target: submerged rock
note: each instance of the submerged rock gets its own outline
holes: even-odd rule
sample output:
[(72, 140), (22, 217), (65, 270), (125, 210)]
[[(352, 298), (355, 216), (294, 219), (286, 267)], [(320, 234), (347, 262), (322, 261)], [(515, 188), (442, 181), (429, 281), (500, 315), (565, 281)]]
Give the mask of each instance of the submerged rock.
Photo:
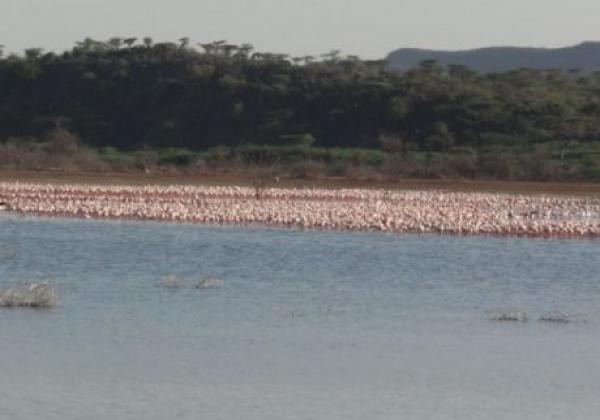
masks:
[(49, 283), (32, 283), (17, 286), (4, 290), (0, 290), (0, 307), (7, 308), (32, 308), (41, 309), (54, 307), (56, 303), (54, 288)]
[(223, 281), (217, 278), (211, 277), (207, 277), (202, 279), (195, 285), (196, 290), (197, 289), (203, 289), (218, 288), (222, 287), (223, 283)]
[(183, 288), (185, 285), (183, 281), (178, 278), (174, 275), (169, 275), (164, 277), (163, 277), (158, 284), (159, 286), (170, 289), (176, 289)]
[(491, 314), (489, 318), (492, 321), (516, 322), (524, 322), (528, 321), (528, 317), (526, 312), (522, 311), (498, 311)]
[(557, 311), (554, 311), (541, 315), (538, 321), (542, 322), (557, 323), (570, 323), (572, 322), (569, 317), (565, 314)]

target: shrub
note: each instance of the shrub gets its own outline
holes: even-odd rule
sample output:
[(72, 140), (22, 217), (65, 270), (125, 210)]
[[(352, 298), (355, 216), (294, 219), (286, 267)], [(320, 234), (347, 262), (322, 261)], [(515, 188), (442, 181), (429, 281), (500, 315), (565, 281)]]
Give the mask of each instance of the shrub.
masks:
[(289, 134), (280, 136), (281, 142), (286, 145), (298, 146), (309, 147), (313, 145), (316, 141), (315, 137), (311, 134), (307, 133), (301, 134)]
[(448, 163), (449, 169), (452, 173), (457, 175), (461, 177), (472, 178), (476, 176), (477, 168), (477, 154), (463, 154), (461, 155), (450, 156)]
[(78, 151), (80, 143), (80, 139), (75, 135), (69, 131), (61, 127), (57, 127), (49, 132), (45, 139), (46, 146), (48, 151), (53, 154), (72, 154)]
[(188, 150), (184, 149), (167, 149), (161, 153), (157, 163), (161, 165), (165, 165), (186, 166), (193, 164), (197, 158), (196, 154)]
[(323, 176), (326, 171), (326, 165), (317, 162), (309, 161), (303, 161), (292, 165), (289, 168), (288, 174), (291, 178), (308, 179), (317, 178)]

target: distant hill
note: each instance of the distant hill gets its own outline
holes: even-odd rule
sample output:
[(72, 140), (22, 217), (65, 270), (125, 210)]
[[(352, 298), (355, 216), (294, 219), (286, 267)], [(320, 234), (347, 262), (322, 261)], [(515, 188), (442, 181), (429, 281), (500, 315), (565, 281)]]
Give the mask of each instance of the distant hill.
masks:
[(493, 47), (469, 50), (453, 51), (430, 50), (409, 48), (396, 50), (388, 55), (387, 60), (394, 69), (405, 71), (418, 65), (425, 60), (434, 60), (443, 65), (463, 65), (481, 73), (502, 72), (522, 68), (543, 69), (558, 69), (567, 71), (577, 69), (585, 72), (600, 71), (600, 42), (585, 42), (575, 46), (558, 48)]

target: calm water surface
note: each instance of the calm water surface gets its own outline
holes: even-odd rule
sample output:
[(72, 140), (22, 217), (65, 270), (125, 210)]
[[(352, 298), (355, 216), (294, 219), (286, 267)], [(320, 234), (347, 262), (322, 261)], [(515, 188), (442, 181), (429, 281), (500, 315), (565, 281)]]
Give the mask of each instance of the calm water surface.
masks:
[[(600, 410), (600, 241), (541, 240), (312, 232), (131, 222), (110, 222), (24, 218), (6, 215), (0, 217), (0, 288), (22, 281), (50, 281), (56, 288), (60, 305), (51, 311), (0, 309), (0, 419), (192, 419), (255, 420), (366, 419), (599, 419)], [(526, 310), (532, 320), (527, 323), (489, 322), (489, 312), (506, 309)], [(574, 322), (565, 325), (536, 322), (541, 314), (556, 310), (570, 315)], [(174, 274), (188, 286), (173, 290), (158, 286), (161, 277)], [(195, 289), (192, 285), (207, 275), (223, 280), (221, 288)]]

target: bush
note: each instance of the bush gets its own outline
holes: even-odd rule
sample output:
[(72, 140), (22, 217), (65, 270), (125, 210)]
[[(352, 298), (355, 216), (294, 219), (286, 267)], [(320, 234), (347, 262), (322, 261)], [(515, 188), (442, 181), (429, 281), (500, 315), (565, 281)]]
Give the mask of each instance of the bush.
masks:
[(69, 131), (61, 127), (57, 127), (49, 132), (45, 139), (46, 146), (48, 151), (53, 154), (72, 154), (78, 151), (80, 143), (80, 139), (75, 135)]
[(302, 134), (289, 134), (280, 136), (281, 143), (285, 145), (296, 146), (309, 147), (313, 145), (316, 141), (315, 137), (312, 134), (306, 133)]
[(461, 177), (472, 178), (476, 177), (477, 171), (477, 164), (478, 158), (476, 153), (474, 154), (463, 154), (450, 156), (448, 163), (449, 169), (452, 173)]
[(321, 177), (325, 174), (327, 168), (324, 164), (316, 162), (310, 161), (302, 161), (294, 164), (290, 166), (288, 172), (288, 176), (292, 178), (307, 179), (311, 179)]
[(167, 149), (159, 153), (158, 165), (164, 165), (187, 166), (193, 164), (197, 159), (197, 155), (189, 150), (183, 149)]

